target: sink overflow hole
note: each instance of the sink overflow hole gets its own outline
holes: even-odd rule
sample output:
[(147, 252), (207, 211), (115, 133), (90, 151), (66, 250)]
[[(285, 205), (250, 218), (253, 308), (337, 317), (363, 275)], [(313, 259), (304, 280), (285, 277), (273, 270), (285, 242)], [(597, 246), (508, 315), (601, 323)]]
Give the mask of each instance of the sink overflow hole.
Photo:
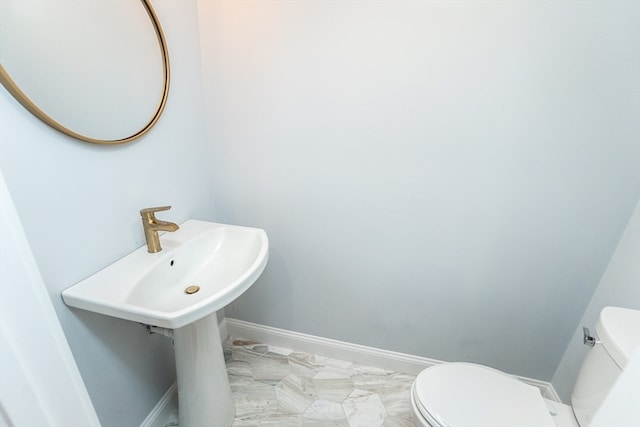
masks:
[(188, 294), (193, 294), (199, 291), (200, 289), (200, 287), (196, 285), (191, 285), (185, 289), (185, 293)]
[(170, 266), (173, 266), (174, 264), (174, 260), (171, 260), (170, 262)]

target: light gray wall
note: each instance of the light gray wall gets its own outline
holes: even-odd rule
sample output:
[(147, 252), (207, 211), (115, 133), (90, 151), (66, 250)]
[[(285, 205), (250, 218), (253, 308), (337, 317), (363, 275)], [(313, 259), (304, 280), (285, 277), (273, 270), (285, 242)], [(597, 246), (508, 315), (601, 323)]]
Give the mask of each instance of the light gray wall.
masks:
[(121, 146), (95, 146), (70, 139), (50, 129), (26, 112), (4, 89), (0, 89), (0, 164), (43, 277), (103, 427), (137, 426), (146, 416), (175, 379), (173, 352), (170, 341), (165, 337), (148, 335), (142, 325), (65, 307), (60, 298), (61, 291), (144, 244), (138, 210), (143, 207), (171, 204), (174, 208), (158, 217), (178, 222), (191, 218), (213, 219), (213, 206), (208, 159), (212, 156), (205, 134), (200, 66), (198, 24), (196, 3), (174, 0), (153, 2), (164, 29), (169, 48), (172, 74), (171, 89), (165, 112), (150, 133), (134, 143)]
[(573, 387), (581, 364), (589, 348), (583, 345), (583, 326), (587, 326), (594, 335), (595, 333), (595, 324), (602, 309), (607, 306), (613, 306), (629, 308), (640, 310), (640, 202), (636, 208), (596, 290), (579, 324), (553, 377), (552, 383), (560, 396), (565, 402), (569, 403)]
[(382, 1), (371, 2), (201, 1), (199, 5), (207, 112), (214, 147), (213, 168), (218, 220), (261, 227), (270, 235), (271, 257), (263, 278), (226, 310), (227, 316), (341, 340), (445, 360), (471, 360), (516, 374), (550, 380), (609, 260), (640, 195), (640, 58), (637, 2), (434, 2)]

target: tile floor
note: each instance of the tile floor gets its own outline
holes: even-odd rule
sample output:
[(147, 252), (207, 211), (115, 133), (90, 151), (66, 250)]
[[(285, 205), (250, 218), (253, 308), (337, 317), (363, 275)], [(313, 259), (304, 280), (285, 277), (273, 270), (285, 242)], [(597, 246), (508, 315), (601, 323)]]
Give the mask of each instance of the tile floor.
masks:
[[(224, 344), (227, 370), (236, 406), (236, 417), (232, 427), (272, 426), (277, 427), (374, 427), (378, 426), (393, 427), (414, 427), (409, 406), (409, 392), (414, 376), (362, 365), (275, 347), (248, 341), (229, 339)], [(176, 413), (165, 422), (165, 427), (178, 425)]]

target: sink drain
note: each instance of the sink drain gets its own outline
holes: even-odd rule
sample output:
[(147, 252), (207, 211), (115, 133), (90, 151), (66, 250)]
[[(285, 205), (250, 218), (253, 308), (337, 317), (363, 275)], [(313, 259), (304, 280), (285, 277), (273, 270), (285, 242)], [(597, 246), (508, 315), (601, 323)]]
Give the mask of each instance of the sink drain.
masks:
[(200, 287), (196, 285), (191, 285), (193, 286), (190, 286), (185, 289), (185, 293), (188, 294), (193, 294), (199, 291), (200, 289)]

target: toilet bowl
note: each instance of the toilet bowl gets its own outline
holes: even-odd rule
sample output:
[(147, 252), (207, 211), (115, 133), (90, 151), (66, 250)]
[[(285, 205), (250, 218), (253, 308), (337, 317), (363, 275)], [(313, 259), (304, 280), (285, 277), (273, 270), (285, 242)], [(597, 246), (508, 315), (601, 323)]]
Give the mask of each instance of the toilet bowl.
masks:
[(424, 370), (414, 381), (411, 391), (411, 404), (416, 425), (422, 427), (461, 427), (465, 426), (484, 427), (579, 427), (572, 413), (571, 407), (543, 398), (538, 388), (526, 384), (507, 374), (485, 366), (468, 363), (444, 363)]
[(572, 397), (573, 407), (543, 398), (538, 388), (529, 385), (506, 373), (481, 365), (470, 363), (443, 363), (425, 369), (416, 377), (411, 390), (411, 406), (416, 426), (424, 427), (586, 427), (607, 396), (609, 390), (626, 365), (632, 352), (640, 346), (640, 311), (613, 307), (604, 307), (596, 324), (596, 330), (599, 340), (587, 355), (580, 371)]

